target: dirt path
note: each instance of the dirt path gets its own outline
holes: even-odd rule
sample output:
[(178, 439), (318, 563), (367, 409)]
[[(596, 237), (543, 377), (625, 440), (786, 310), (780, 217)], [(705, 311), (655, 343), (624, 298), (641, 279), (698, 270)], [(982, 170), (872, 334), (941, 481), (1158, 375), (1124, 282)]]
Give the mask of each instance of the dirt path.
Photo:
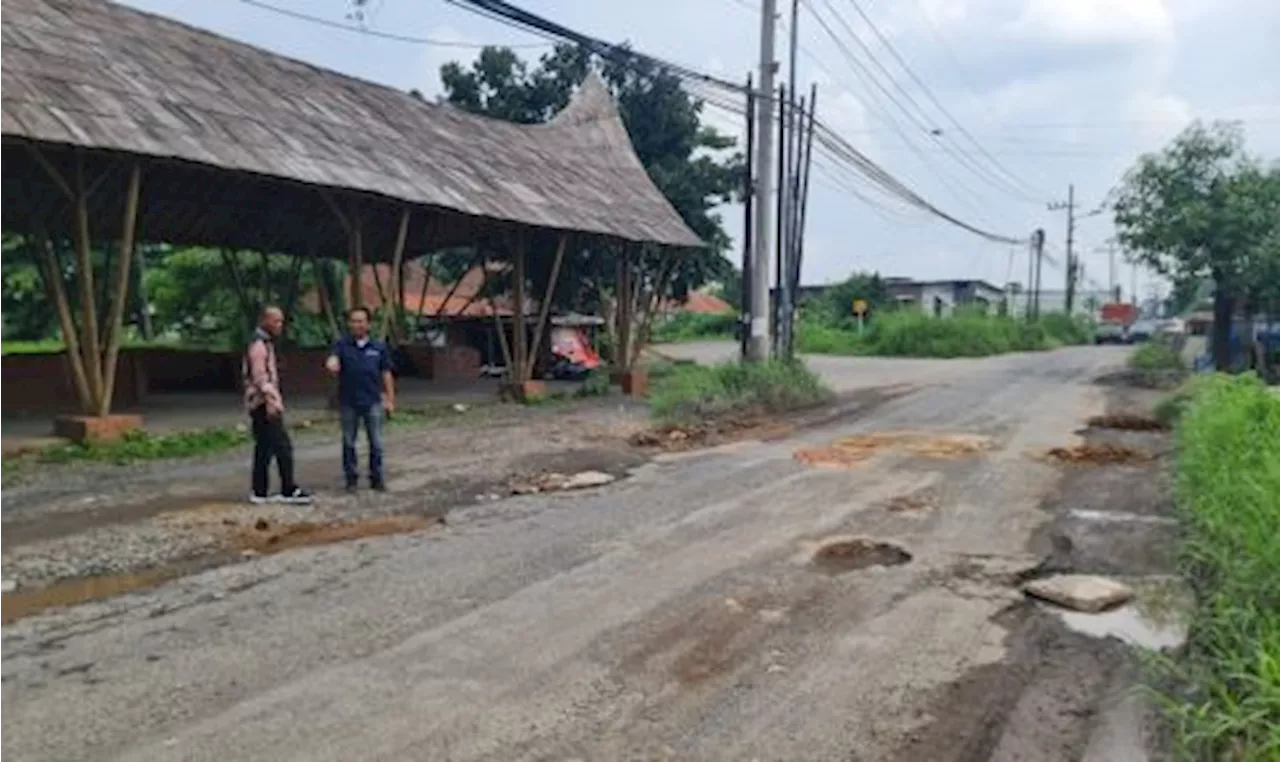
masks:
[[(993, 361), (879, 405), (865, 415), (781, 439), (659, 457), (617, 484), (583, 493), (532, 495), (475, 504), (430, 531), (276, 554), (177, 580), (161, 588), (34, 617), (4, 629), (4, 751), (24, 759), (496, 759), (1076, 760), (1094, 743), (1095, 711), (1126, 677), (1124, 651), (1066, 629), (1056, 618), (1024, 602), (1018, 582), (1045, 569), (1044, 557), (1077, 568), (1094, 564), (1086, 543), (1060, 541), (1076, 476), (1042, 456), (1050, 448), (1081, 443), (1073, 432), (1107, 407), (1106, 391), (1088, 380), (1121, 360), (1122, 352), (1090, 348)], [(845, 446), (851, 436), (872, 452), (836, 466), (800, 462), (796, 451)], [(1111, 511), (1134, 475), (1117, 479), (1094, 511)], [(977, 449), (920, 444), (930, 437), (984, 443)]]

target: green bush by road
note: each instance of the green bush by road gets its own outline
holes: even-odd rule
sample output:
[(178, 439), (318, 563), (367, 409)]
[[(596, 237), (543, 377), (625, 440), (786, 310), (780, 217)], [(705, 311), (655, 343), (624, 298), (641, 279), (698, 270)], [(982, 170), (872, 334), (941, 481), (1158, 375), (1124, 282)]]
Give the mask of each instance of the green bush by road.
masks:
[(789, 362), (777, 360), (759, 364), (729, 363), (714, 366), (679, 365), (669, 374), (655, 381), (649, 395), (650, 408), (657, 419), (669, 422), (685, 422), (738, 414), (773, 413), (799, 409), (818, 404), (830, 396), (830, 392), (818, 377), (799, 361)]
[(677, 313), (654, 326), (651, 338), (654, 343), (672, 343), (705, 339), (720, 339), (733, 337), (738, 323), (738, 315), (734, 313), (723, 314)]
[(1066, 344), (1087, 343), (1091, 337), (1088, 327), (1084, 322), (1061, 315), (1048, 315), (1036, 321), (962, 311), (951, 317), (937, 318), (912, 310), (884, 311), (869, 322), (860, 335), (855, 324), (843, 319), (837, 321), (825, 320), (818, 316), (803, 321), (797, 333), (800, 352), (818, 354), (863, 355), (952, 358), (987, 356), (1011, 352), (1048, 350)]
[(1280, 760), (1280, 400), (1251, 375), (1237, 378), (1215, 377), (1196, 384), (1177, 426), (1176, 495), (1182, 534), (1179, 550), (1180, 568), (1197, 594), (1187, 651), (1181, 660), (1167, 664), (1172, 682), (1162, 699), (1172, 724), (1175, 748), (1180, 758), (1224, 760)]

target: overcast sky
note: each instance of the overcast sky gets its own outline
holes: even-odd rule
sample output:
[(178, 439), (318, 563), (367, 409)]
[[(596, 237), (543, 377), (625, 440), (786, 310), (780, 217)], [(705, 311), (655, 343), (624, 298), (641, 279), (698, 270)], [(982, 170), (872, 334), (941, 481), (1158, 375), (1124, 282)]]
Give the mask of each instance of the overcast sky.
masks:
[[(1064, 200), (1071, 182), (1083, 213), (1095, 208), (1141, 151), (1158, 149), (1192, 119), (1236, 119), (1245, 123), (1251, 151), (1274, 159), (1280, 151), (1280, 0), (857, 0), (807, 0), (801, 11), (799, 81), (819, 85), (819, 117), (934, 204), (969, 223), (1018, 237), (1039, 226), (1046, 228), (1052, 254), (1062, 252), (1066, 216), (1046, 209), (1046, 202)], [(821, 167), (814, 176), (803, 281), (813, 283), (836, 280), (859, 268), (918, 278), (982, 278), (997, 283), (1025, 279), (1026, 251), (988, 242), (897, 205), (875, 208), (839, 188)], [(744, 77), (758, 59), (759, 0), (520, 0), (519, 5), (591, 34), (734, 80)], [(410, 44), (327, 27), (264, 10), (239, 0), (129, 0), (130, 4), (348, 74), (433, 96), (440, 92), (439, 67), (445, 61), (474, 59), (475, 49)], [(364, 24), (368, 29), (456, 42), (529, 45), (541, 41), (439, 0), (372, 0)], [(1077, 238), (1088, 276), (1106, 285), (1108, 256), (1099, 250), (1112, 231), (1106, 215), (1080, 220)], [(347, 24), (348, 0), (265, 0), (274, 5)], [(730, 207), (723, 212), (730, 234), (741, 239), (741, 211)], [(741, 133), (733, 116), (707, 113), (716, 125)], [(848, 49), (845, 53), (822, 28), (816, 12)], [(1061, 271), (1046, 269), (1047, 287), (1062, 281)], [(519, 52), (534, 58), (547, 49), (533, 46)], [(1129, 270), (1123, 267), (1120, 280), (1128, 290)], [(895, 61), (894, 52), (908, 64), (910, 75)], [(881, 88), (914, 115), (898, 109)]]

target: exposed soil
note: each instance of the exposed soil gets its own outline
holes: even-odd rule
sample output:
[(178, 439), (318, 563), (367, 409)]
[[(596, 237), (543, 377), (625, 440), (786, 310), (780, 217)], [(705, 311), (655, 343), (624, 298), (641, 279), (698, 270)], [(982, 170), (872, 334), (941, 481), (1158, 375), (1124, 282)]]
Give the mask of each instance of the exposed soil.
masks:
[(1126, 413), (1114, 413), (1090, 418), (1088, 422), (1089, 426), (1095, 428), (1111, 429), (1133, 431), (1162, 431), (1168, 428), (1166, 424), (1149, 416)]
[(1060, 463), (1078, 466), (1097, 466), (1138, 463), (1151, 460), (1155, 457), (1150, 453), (1128, 446), (1106, 442), (1087, 442), (1083, 444), (1064, 447), (1056, 447), (1049, 450), (1046, 456)]
[(864, 389), (838, 396), (831, 402), (803, 410), (778, 413), (758, 410), (742, 410), (698, 422), (660, 424), (633, 434), (629, 441), (633, 447), (678, 452), (723, 445), (750, 439), (769, 441), (784, 439), (798, 431), (855, 420), (894, 400), (916, 391), (918, 386), (901, 384)]
[(957, 458), (979, 454), (991, 448), (992, 444), (990, 438), (966, 434), (934, 434), (911, 432), (885, 432), (857, 435), (840, 439), (827, 446), (804, 448), (796, 451), (795, 458), (806, 465), (839, 468), (860, 465), (878, 453), (887, 452), (910, 456), (930, 458)]

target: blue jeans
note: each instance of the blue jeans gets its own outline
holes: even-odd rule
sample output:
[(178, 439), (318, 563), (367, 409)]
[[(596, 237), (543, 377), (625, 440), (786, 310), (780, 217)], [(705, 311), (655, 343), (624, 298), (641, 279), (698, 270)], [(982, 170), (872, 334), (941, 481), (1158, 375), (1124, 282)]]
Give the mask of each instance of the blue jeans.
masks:
[(367, 437), (369, 448), (369, 475), (371, 483), (380, 485), (383, 481), (383, 460), (382, 437), (383, 408), (381, 404), (376, 404), (366, 408), (343, 406), (340, 411), (341, 417), (344, 475), (348, 484), (355, 484), (358, 479), (356, 444), (360, 426), (363, 422)]

